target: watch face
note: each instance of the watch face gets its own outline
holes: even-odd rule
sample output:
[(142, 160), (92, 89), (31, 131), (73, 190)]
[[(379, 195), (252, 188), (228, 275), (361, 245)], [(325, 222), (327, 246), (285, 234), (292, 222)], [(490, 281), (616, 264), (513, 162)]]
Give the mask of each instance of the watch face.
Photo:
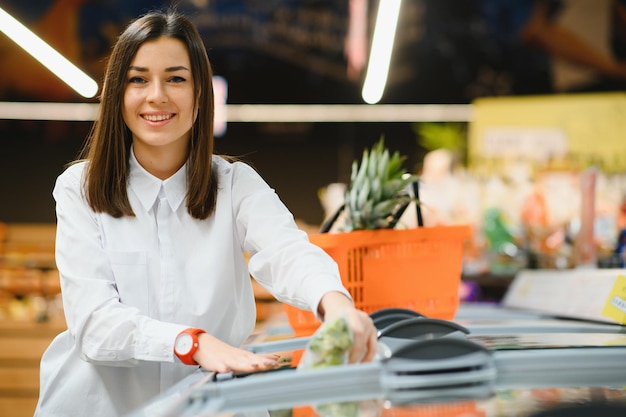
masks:
[(175, 351), (179, 354), (184, 355), (191, 351), (193, 344), (193, 340), (192, 336), (186, 333), (183, 333), (177, 337), (175, 344)]

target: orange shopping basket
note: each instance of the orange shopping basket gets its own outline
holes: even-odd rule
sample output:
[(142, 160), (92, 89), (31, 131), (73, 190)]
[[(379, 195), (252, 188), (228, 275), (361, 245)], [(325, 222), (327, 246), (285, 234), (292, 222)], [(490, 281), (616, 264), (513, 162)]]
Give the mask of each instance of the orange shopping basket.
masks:
[[(368, 313), (385, 308), (404, 308), (414, 310), (427, 317), (450, 320), (454, 318), (459, 305), (459, 288), (462, 270), (464, 241), (471, 236), (470, 226), (435, 226), (401, 230), (388, 229), (372, 230), (362, 230), (340, 233), (321, 233), (309, 235), (311, 242), (321, 247), (337, 262), (343, 284), (353, 297), (356, 307)], [(312, 313), (284, 304), (288, 320), (296, 336), (312, 335), (321, 324)]]

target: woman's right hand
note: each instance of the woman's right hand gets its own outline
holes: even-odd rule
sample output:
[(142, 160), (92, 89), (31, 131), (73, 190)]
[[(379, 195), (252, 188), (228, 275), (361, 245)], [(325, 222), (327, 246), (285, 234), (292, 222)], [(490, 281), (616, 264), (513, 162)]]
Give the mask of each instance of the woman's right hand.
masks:
[(207, 333), (203, 333), (198, 336), (198, 349), (192, 358), (205, 370), (219, 373), (234, 372), (251, 372), (276, 368), (279, 364), (280, 355), (272, 353), (262, 354), (258, 354), (239, 348), (234, 347), (226, 343)]

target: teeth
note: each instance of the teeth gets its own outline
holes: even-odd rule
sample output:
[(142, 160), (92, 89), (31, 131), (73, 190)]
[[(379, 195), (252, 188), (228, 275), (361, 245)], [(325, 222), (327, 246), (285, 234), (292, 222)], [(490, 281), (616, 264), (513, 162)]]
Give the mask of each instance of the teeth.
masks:
[(143, 118), (149, 121), (153, 121), (153, 122), (166, 120), (171, 118), (173, 116), (171, 114), (167, 115), (144, 115)]

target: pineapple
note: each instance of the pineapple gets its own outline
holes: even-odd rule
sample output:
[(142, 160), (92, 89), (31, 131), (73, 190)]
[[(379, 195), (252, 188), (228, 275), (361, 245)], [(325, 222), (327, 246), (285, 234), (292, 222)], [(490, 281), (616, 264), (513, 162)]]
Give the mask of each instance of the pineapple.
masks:
[(368, 229), (376, 229), (393, 228), (402, 213), (411, 201), (415, 200), (406, 190), (411, 183), (418, 181), (418, 177), (403, 170), (402, 165), (406, 158), (400, 155), (397, 151), (391, 155), (388, 149), (384, 145), (384, 137), (379, 140), (371, 149), (365, 149), (359, 166), (357, 160), (353, 161), (351, 175), (350, 184), (346, 191), (345, 199), (346, 221), (343, 227), (345, 231)]

